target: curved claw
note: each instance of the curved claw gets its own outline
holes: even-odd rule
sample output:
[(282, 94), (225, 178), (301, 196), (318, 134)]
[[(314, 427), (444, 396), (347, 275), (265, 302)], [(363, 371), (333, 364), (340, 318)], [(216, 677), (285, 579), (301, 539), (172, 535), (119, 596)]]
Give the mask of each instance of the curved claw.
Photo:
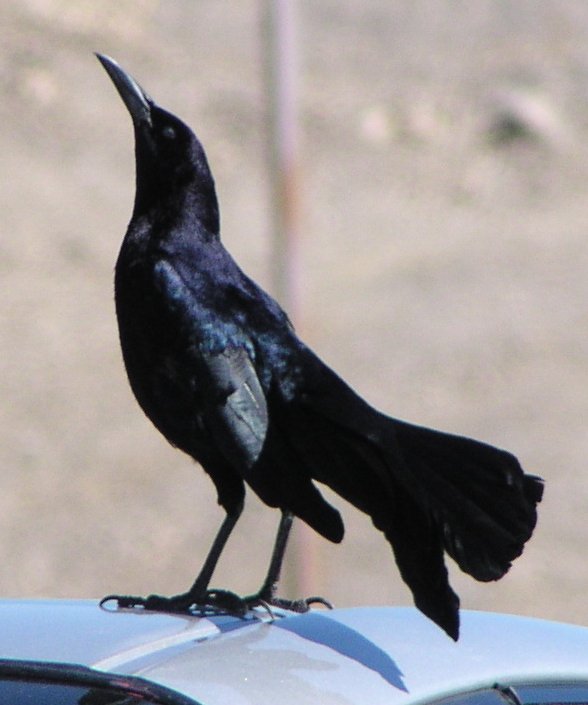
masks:
[(134, 608), (140, 607), (144, 609), (152, 610), (171, 611), (171, 598), (167, 598), (156, 595), (151, 595), (147, 597), (124, 595), (110, 594), (101, 599), (99, 603), (99, 607), (104, 607), (105, 604), (111, 601), (116, 602), (117, 609)]
[(146, 599), (138, 596), (128, 596), (113, 594), (109, 594), (101, 599), (98, 606), (106, 610), (105, 606), (107, 603), (112, 601), (116, 603), (116, 608), (118, 609), (139, 606), (143, 606)]
[(308, 612), (313, 604), (320, 604), (329, 609), (333, 609), (333, 604), (325, 598), (318, 596), (313, 596), (296, 600), (285, 599), (273, 596), (269, 598), (261, 593), (245, 597), (245, 601), (249, 608), (260, 606), (265, 608), (273, 619), (275, 616), (271, 608), (274, 607), (283, 609), (298, 613), (303, 613)]
[(270, 619), (273, 621), (276, 619), (276, 615), (272, 609), (272, 605), (264, 599), (258, 598), (260, 599), (255, 599), (251, 601), (247, 601), (248, 610), (256, 607), (260, 607), (265, 609)]
[(319, 596), (311, 596), (303, 600), (306, 604), (309, 609), (312, 604), (320, 604), (324, 606), (330, 610), (334, 609), (334, 605), (327, 599), (323, 597)]

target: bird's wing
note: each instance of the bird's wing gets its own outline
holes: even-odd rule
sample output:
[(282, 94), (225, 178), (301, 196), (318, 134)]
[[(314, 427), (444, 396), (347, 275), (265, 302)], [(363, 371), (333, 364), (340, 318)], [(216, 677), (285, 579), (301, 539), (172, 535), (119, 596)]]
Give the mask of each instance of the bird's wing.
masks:
[(169, 261), (162, 259), (157, 262), (154, 270), (156, 286), (166, 307), (180, 332), (184, 353), (188, 358), (197, 386), (196, 392), (202, 404), (202, 422), (213, 437), (219, 450), (233, 466), (239, 469), (251, 467), (260, 455), (266, 438), (268, 423), (268, 415), (266, 399), (252, 360), (253, 350), (250, 340), (233, 322), (215, 318), (215, 313), (210, 307), (204, 308), (196, 292)]
[(208, 373), (208, 383), (212, 385), (217, 397), (207, 409), (207, 418), (212, 434), (225, 446), (220, 450), (231, 459), (238, 458), (240, 467), (244, 464), (248, 469), (256, 462), (263, 448), (268, 428), (268, 415), (266, 399), (249, 355), (244, 347), (227, 347), (222, 352), (202, 354), (203, 367)]

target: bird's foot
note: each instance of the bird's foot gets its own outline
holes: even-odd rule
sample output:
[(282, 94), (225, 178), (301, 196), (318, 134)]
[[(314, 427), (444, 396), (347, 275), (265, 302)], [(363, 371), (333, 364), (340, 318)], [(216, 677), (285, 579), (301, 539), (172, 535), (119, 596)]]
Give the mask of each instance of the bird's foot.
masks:
[(114, 594), (108, 595), (101, 600), (99, 604), (103, 607), (110, 602), (115, 602), (117, 609), (140, 609), (152, 611), (181, 614), (198, 614), (202, 616), (208, 616), (218, 614), (228, 614), (240, 617), (245, 617), (248, 611), (256, 607), (263, 607), (273, 619), (274, 615), (272, 607), (300, 613), (308, 612), (312, 605), (320, 604), (330, 609), (334, 608), (332, 603), (323, 597), (316, 596), (295, 600), (280, 598), (264, 590), (250, 596), (242, 597), (228, 590), (216, 589), (210, 589), (197, 596), (189, 592), (169, 597), (152, 594), (146, 597)]
[(309, 611), (312, 605), (321, 605), (330, 610), (334, 608), (333, 604), (326, 598), (319, 596), (312, 596), (296, 600), (291, 600), (275, 597), (273, 599), (270, 604), (275, 607), (280, 607), (294, 612), (303, 613)]
[(259, 593), (242, 598), (250, 609), (259, 606), (265, 608), (273, 617), (272, 607), (286, 610), (298, 613), (304, 613), (309, 611), (312, 605), (319, 604), (324, 606), (329, 609), (333, 609), (333, 604), (325, 598), (319, 596), (315, 596), (294, 600), (287, 599), (278, 597), (272, 594), (267, 594), (263, 589)]
[(153, 594), (146, 597), (127, 595), (107, 595), (99, 603), (102, 608), (109, 602), (115, 602), (118, 609), (131, 609), (138, 608), (150, 611), (184, 614), (191, 614), (196, 613), (206, 615), (224, 613), (242, 617), (247, 613), (249, 606), (245, 599), (230, 591), (218, 589), (210, 589), (201, 594), (197, 595), (190, 592), (168, 597)]

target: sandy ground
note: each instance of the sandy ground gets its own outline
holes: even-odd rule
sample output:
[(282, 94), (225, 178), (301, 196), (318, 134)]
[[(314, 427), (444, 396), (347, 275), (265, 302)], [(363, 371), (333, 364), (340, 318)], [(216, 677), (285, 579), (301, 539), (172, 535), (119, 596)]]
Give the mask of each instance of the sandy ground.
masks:
[[(528, 470), (546, 477), (547, 491), (535, 537), (508, 577), (496, 585), (480, 585), (458, 574), (452, 579), (466, 607), (522, 613), (588, 623), (586, 540), (588, 421), (588, 4), (582, 0), (442, 2), (374, 0), (300, 0), (300, 26), (304, 236), (301, 245), (300, 331), (311, 345), (376, 406), (396, 416), (484, 439), (514, 451)], [(171, 449), (143, 417), (128, 389), (118, 347), (112, 298), (112, 268), (134, 197), (132, 139), (129, 117), (91, 51), (113, 54), (164, 105), (188, 120), (204, 141), (218, 184), (225, 242), (248, 272), (268, 284), (269, 229), (260, 36), (261, 3), (194, 0), (23, 0), (0, 3), (0, 163), (1, 167), (0, 310), (0, 594), (4, 596), (99, 596), (107, 592), (179, 592), (191, 582), (221, 517), (210, 482), (192, 461)], [(315, 541), (317, 570), (311, 586), (341, 605), (410, 602), (386, 544), (365, 518), (337, 499), (347, 524), (346, 542), (338, 547)], [(250, 496), (242, 525), (226, 553), (214, 584), (253, 591), (264, 571), (277, 516)]]

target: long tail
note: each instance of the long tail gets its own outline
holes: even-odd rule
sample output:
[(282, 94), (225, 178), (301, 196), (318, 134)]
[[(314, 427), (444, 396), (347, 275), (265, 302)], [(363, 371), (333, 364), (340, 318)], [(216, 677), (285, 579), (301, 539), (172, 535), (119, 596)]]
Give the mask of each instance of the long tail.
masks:
[(307, 424), (305, 442), (299, 450), (312, 470), (313, 478), (324, 483), (372, 518), (374, 525), (383, 532), (391, 545), (402, 577), (412, 591), (416, 606), (456, 640), (459, 632), (459, 599), (449, 585), (443, 552), (448, 553), (466, 573), (481, 581), (497, 580), (506, 573), (532, 534), (537, 520), (536, 506), (542, 497), (543, 483), (540, 478), (525, 474), (516, 458), (508, 452), (474, 440), (412, 425), (386, 416), (374, 410), (329, 369), (322, 367), (319, 383), (305, 399), (306, 411), (311, 422)]

